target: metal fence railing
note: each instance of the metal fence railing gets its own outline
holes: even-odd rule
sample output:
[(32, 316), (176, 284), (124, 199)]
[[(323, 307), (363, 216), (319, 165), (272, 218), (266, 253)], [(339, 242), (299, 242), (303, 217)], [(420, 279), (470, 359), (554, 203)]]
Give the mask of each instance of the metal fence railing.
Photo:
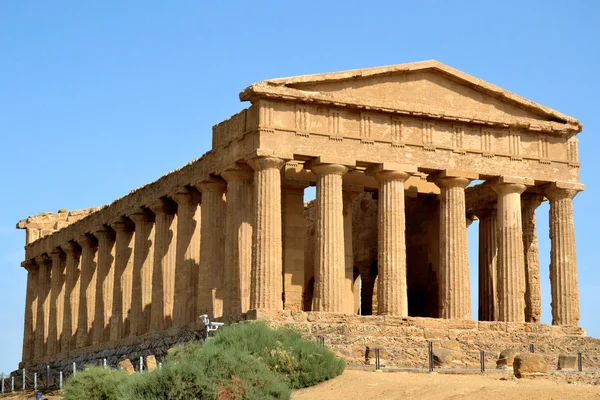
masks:
[[(94, 366), (100, 366), (105, 369), (110, 368), (120, 369), (120, 365), (110, 365), (105, 357), (99, 362), (82, 365), (78, 365), (74, 362), (65, 368), (51, 368), (49, 364), (42, 368), (32, 371), (25, 369), (18, 370), (9, 375), (0, 375), (0, 394), (12, 392), (34, 390), (62, 390), (63, 384), (69, 377), (74, 376), (85, 367)], [(132, 363), (136, 372), (144, 372), (148, 367), (145, 357), (139, 357), (136, 363)], [(156, 362), (156, 368), (162, 368), (162, 362)]]

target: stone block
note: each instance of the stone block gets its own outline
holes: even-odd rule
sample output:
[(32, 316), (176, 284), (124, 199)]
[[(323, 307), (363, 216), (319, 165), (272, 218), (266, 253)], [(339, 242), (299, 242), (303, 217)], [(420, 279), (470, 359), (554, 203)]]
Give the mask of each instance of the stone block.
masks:
[(546, 375), (548, 369), (548, 365), (545, 359), (541, 355), (537, 354), (524, 352), (517, 355), (514, 359), (514, 365), (513, 363), (514, 373), (515, 377), (520, 378), (544, 375)]
[(523, 351), (516, 348), (509, 348), (504, 350), (500, 353), (496, 362), (496, 368), (501, 369), (509, 367), (513, 367), (515, 357)]
[(152, 371), (156, 369), (157, 367), (157, 363), (156, 358), (154, 355), (150, 355), (146, 357), (146, 368), (148, 371)]
[(464, 356), (463, 352), (442, 348), (433, 349), (433, 357), (435, 366), (440, 367), (450, 367), (453, 365), (461, 363)]
[(558, 360), (558, 370), (576, 370), (577, 368), (577, 356), (573, 355), (570, 355), (560, 354)]
[(427, 339), (443, 339), (448, 338), (448, 330), (446, 329), (423, 328), (424, 336)]
[(126, 360), (123, 360), (118, 363), (119, 368), (123, 370), (127, 373), (130, 374), (134, 372), (135, 370), (133, 365), (129, 359), (124, 359)]

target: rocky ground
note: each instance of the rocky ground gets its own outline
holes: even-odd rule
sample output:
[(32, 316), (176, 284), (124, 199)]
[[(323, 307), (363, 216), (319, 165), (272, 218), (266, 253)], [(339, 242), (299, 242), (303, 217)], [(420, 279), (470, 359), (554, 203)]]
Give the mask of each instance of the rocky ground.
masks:
[(592, 374), (578, 374), (574, 373), (564, 374), (552, 373), (547, 376), (530, 379), (516, 379), (508, 373), (499, 373), (463, 375), (440, 373), (382, 372), (347, 370), (340, 377), (313, 387), (296, 391), (293, 396), (293, 400), (307, 400), (312, 399), (327, 400), (350, 399), (372, 400), (389, 399), (416, 399), (439, 400), (452, 399), (471, 400), (509, 398), (533, 400), (541, 399), (574, 400), (600, 399), (600, 373)]

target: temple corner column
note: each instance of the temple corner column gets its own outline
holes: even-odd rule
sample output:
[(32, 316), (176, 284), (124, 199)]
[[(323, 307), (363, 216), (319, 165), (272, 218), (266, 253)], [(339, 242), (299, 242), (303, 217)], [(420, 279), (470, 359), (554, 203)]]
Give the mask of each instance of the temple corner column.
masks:
[(550, 202), (550, 223), (551, 257), (550, 272), (552, 303), (552, 325), (560, 325), (578, 326), (580, 317), (577, 268), (573, 204), (572, 202), (577, 193), (585, 189), (582, 184), (558, 181), (551, 183), (544, 188), (544, 193)]

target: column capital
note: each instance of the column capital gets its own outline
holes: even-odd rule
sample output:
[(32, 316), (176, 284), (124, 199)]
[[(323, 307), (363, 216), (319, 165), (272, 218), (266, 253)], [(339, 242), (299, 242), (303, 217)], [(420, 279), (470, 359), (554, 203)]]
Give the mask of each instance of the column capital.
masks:
[(194, 189), (189, 189), (185, 187), (169, 196), (172, 200), (176, 202), (178, 206), (181, 206), (191, 204), (196, 204), (200, 202), (199, 196), (198, 192)]
[(237, 164), (229, 168), (221, 173), (221, 177), (228, 181), (236, 181), (251, 180), (254, 176), (253, 171), (250, 166), (243, 164)]
[(544, 186), (543, 191), (544, 195), (550, 200), (573, 199), (577, 194), (579, 192), (584, 190), (585, 186), (581, 184), (577, 183), (573, 183), (561, 181), (556, 181), (558, 182), (553, 182)]
[(32, 260), (26, 260), (22, 262), (21, 261), (21, 266), (29, 272), (31, 272), (37, 269), (38, 267), (38, 265)]
[(413, 174), (417, 173), (418, 171), (417, 167), (410, 165), (405, 164), (389, 163), (382, 163), (368, 168), (365, 172), (366, 175), (373, 175), (378, 182), (385, 182), (395, 180), (404, 182)]
[(49, 256), (45, 253), (35, 257), (35, 263), (39, 266), (41, 266), (45, 264), (49, 264), (50, 262), (51, 261)]
[(169, 199), (165, 198), (160, 198), (148, 204), (148, 208), (156, 215), (161, 214), (175, 214), (177, 208), (175, 202)]
[(76, 239), (77, 244), (79, 244), (82, 248), (94, 246), (96, 243), (96, 238), (93, 236), (86, 234), (83, 235)]
[(478, 173), (471, 171), (466, 171), (446, 169), (429, 175), (427, 178), (428, 181), (433, 183), (437, 186), (441, 188), (448, 188), (457, 187), (466, 188), (472, 180), (478, 179), (479, 175)]
[(70, 241), (66, 243), (60, 246), (60, 247), (67, 255), (71, 255), (77, 253), (79, 253), (81, 250), (80, 246), (75, 242), (74, 241)]
[(95, 237), (100, 241), (103, 240), (108, 240), (113, 239), (115, 235), (115, 231), (111, 229), (106, 227), (102, 227), (101, 229), (94, 232), (91, 234)]
[(481, 219), (490, 218), (494, 218), (496, 217), (497, 209), (497, 204), (493, 203), (487, 203), (483, 204), (479, 207), (475, 207), (472, 211), (475, 216), (481, 220)]
[(62, 258), (64, 253), (62, 252), (60, 248), (56, 248), (49, 253), (50, 258), (52, 261), (53, 265), (60, 262)]
[(153, 221), (154, 217), (152, 213), (151, 213), (145, 208), (137, 208), (131, 213), (127, 216), (130, 220), (134, 222), (134, 224), (139, 224), (143, 222), (149, 222)]
[(108, 224), (115, 232), (129, 232), (134, 230), (135, 229), (134, 224), (129, 218), (124, 218), (122, 217)]
[(311, 171), (317, 175), (336, 175), (341, 176), (348, 172), (349, 168), (343, 165), (339, 164), (325, 164), (323, 163), (319, 164), (313, 163), (309, 163), (308, 167)]
[(202, 193), (211, 192), (224, 193), (227, 186), (227, 182), (223, 179), (219, 177), (210, 177), (209, 179), (195, 184), (195, 187)]
[(269, 156), (258, 156), (247, 160), (248, 164), (255, 170), (275, 169), (279, 169), (285, 164), (285, 160), (277, 157)]

